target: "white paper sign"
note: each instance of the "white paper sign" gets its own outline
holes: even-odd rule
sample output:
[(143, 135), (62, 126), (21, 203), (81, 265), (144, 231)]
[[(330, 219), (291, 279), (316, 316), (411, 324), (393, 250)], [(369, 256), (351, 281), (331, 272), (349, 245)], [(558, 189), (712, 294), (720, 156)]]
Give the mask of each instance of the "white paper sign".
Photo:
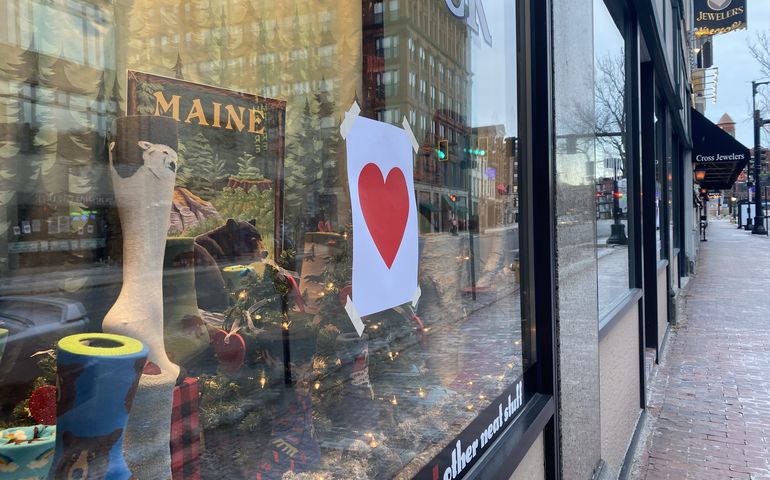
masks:
[(361, 117), (347, 124), (344, 132), (347, 148), (347, 166), (353, 221), (353, 243), (352, 302), (358, 315), (363, 316), (389, 309), (412, 301), (418, 289), (418, 233), (416, 204), (413, 181), (413, 149), (411, 132), (395, 126)]

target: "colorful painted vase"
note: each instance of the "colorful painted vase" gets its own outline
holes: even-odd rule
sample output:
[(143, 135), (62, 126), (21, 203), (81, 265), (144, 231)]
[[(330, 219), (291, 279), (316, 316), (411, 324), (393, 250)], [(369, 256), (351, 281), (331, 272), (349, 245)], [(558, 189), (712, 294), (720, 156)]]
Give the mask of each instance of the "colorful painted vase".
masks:
[(222, 273), (227, 289), (233, 292), (245, 285), (248, 280), (250, 275), (255, 273), (255, 271), (252, 267), (245, 265), (233, 265), (222, 268)]
[(119, 335), (92, 333), (68, 336), (59, 341), (57, 356), (57, 383), (58, 387), (56, 449), (53, 465), (49, 475), (50, 480), (77, 478), (90, 479), (127, 480), (133, 477), (127, 466), (122, 451), (125, 428), (140, 378), (149, 351), (139, 340)]
[(48, 476), (54, 454), (55, 436), (56, 427), (52, 426), (38, 425), (37, 426), (19, 427), (10, 428), (0, 431), (0, 477), (4, 480), (43, 480)]

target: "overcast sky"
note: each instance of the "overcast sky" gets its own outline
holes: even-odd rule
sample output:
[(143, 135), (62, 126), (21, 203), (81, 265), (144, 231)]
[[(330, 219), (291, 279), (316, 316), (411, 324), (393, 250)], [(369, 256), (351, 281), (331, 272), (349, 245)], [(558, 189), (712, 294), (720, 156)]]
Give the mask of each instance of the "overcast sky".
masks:
[[(770, 0), (747, 0), (748, 29), (720, 35), (714, 37), (714, 65), (718, 67), (717, 102), (708, 101), (706, 105), (706, 116), (715, 123), (724, 113), (728, 113), (736, 123), (736, 136), (746, 147), (753, 147), (753, 139), (751, 109), (751, 81), (763, 78), (758, 64), (749, 51), (749, 43), (754, 41), (757, 33), (763, 30), (770, 31)], [(759, 88), (769, 89), (770, 85)]]

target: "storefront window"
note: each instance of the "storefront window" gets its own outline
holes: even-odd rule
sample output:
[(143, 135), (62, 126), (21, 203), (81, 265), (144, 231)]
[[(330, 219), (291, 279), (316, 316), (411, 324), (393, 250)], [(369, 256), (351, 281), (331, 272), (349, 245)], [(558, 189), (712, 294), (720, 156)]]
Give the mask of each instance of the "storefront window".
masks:
[[(4, 4), (0, 59), (0, 424), (4, 427), (56, 422), (56, 365), (58, 361), (59, 430), (53, 468), (66, 472), (68, 449), (98, 441), (116, 446), (138, 478), (197, 478), (295, 478), (292, 473), (312, 472), (315, 478), (460, 478), (512, 421), (524, 402), (523, 374), (536, 360), (529, 356), (533, 319), (522, 319), (520, 269), (519, 186), (515, 3), (502, 0), (477, 1), (473, 18), (458, 18), (443, 0), (413, 2), (358, 0), (209, 2), (182, 0), (109, 2), (16, 0)], [(138, 383), (117, 400), (111, 375), (92, 375), (86, 366), (72, 374), (69, 351), (56, 343), (70, 334), (103, 332), (140, 339), (148, 351), (133, 367)], [(79, 355), (89, 356), (124, 340), (87, 338)], [(116, 408), (129, 414), (122, 426)]]
[(600, 315), (613, 307), (629, 291), (628, 204), (626, 145), (626, 97), (625, 88), (626, 76), (624, 38), (616, 20), (611, 16), (603, 0), (594, 0), (595, 99), (596, 143), (596, 160), (595, 165), (598, 274), (598, 294)]

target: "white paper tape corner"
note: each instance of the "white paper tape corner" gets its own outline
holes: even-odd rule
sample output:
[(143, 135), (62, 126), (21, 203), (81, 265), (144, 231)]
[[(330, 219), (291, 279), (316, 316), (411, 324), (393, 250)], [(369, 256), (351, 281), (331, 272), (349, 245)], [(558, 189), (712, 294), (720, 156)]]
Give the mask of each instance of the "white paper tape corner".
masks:
[(414, 295), (411, 301), (411, 302), (413, 309), (417, 309), (417, 305), (421, 296), (421, 289), (419, 285), (418, 285)]
[(419, 144), (411, 128), (406, 116), (404, 116), (402, 123), (403, 128), (409, 136), (412, 143), (413, 149), (416, 154), (419, 149)]
[(345, 113), (344, 118), (340, 126), (340, 133), (344, 140), (352, 128), (361, 111), (360, 107), (356, 101), (354, 101), (349, 110)]
[(354, 327), (360, 338), (363, 333), (365, 327), (352, 301), (348, 295), (346, 304), (344, 308), (349, 316)]

